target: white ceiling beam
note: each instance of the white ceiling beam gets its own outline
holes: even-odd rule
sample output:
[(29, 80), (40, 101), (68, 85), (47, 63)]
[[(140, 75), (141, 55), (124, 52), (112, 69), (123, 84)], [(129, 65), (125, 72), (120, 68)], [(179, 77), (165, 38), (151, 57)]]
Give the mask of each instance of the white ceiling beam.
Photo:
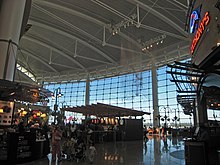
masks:
[(46, 43), (42, 41), (37, 40), (33, 38), (28, 37), (28, 36), (25, 35), (21, 38), (24, 39), (22, 38), (27, 39), (28, 39), (28, 40), (39, 44), (43, 46), (53, 50), (57, 52), (59, 54), (65, 57), (77, 65), (82, 69), (86, 71), (86, 68), (81, 64), (73, 58), (63, 52), (56, 48), (51, 46)]
[[(46, 14), (50, 15), (50, 16), (59, 21), (60, 21), (70, 27), (76, 30), (82, 34), (92, 39), (101, 44), (103, 42), (94, 36), (88, 33), (77, 27), (65, 20), (50, 12), (44, 9), (37, 5), (32, 4), (34, 5), (33, 6), (37, 8), (38, 9), (39, 9)], [(108, 55), (104, 53), (98, 49), (87, 43), (81, 40), (80, 41), (80, 42), (89, 47), (107, 59), (113, 63), (113, 64), (117, 65), (117, 62), (114, 60)], [(50, 4), (54, 4), (57, 8), (58, 7), (59, 10), (60, 8), (61, 7), (63, 10), (63, 7), (59, 6), (58, 4), (57, 6), (53, 3)], [(69, 8), (65, 8), (64, 6), (64, 9), (68, 9)], [(84, 17), (82, 18), (85, 18), (85, 14)], [(64, 10), (65, 12), (67, 11), (65, 10)], [(44, 0), (43, 2), (45, 2)]]
[[(65, 12), (69, 14), (79, 16), (79, 17), (84, 19), (90, 22), (92, 22), (101, 26), (102, 29), (104, 25), (105, 27), (106, 25), (106, 23), (100, 21), (88, 15), (86, 15), (82, 13), (66, 7), (58, 5), (54, 3), (46, 1), (38, 0), (34, 0), (34, 3), (42, 5), (46, 7), (52, 8), (58, 10)], [(160, 33), (165, 34), (172, 36), (176, 38), (182, 39), (186, 39), (185, 38), (179, 35), (176, 35), (172, 33), (165, 31), (152, 27), (148, 26), (144, 26), (145, 29)], [(141, 52), (142, 46), (136, 41), (121, 32), (117, 35), (119, 35), (123, 38), (131, 42), (135, 45), (139, 47)], [(129, 18), (125, 15), (123, 15), (123, 18)], [(104, 42), (100, 40), (101, 41), (97, 41), (101, 44)], [(146, 53), (152, 55), (150, 54), (152, 53), (148, 52)]]
[(25, 48), (21, 48), (20, 47), (21, 53), (27, 54), (26, 55), (31, 57), (40, 62), (53, 71), (58, 73), (58, 71), (46, 62), (42, 59), (36, 54), (32, 52), (29, 50), (23, 49)]
[(174, 2), (176, 1), (171, 0), (173, 1), (167, 0), (169, 3), (180, 9), (180, 10), (185, 12), (186, 14), (187, 11), (188, 6), (187, 8), (187, 6), (183, 6), (176, 3)]
[[(184, 36), (179, 35), (172, 33), (159, 29), (149, 26), (138, 23), (140, 24), (137, 23), (139, 22), (134, 21), (137, 25), (147, 30), (148, 30), (159, 33), (169, 35), (167, 36), (171, 36), (179, 39), (188, 40), (186, 39), (188, 38), (184, 37), (187, 33), (184, 34)], [(119, 16), (124, 19), (130, 19), (129, 17), (112, 8), (109, 6), (98, 0), (93, 0), (91, 1), (99, 5), (113, 13)], [(128, 40), (128, 37), (122, 33), (120, 31), (119, 35), (123, 37), (126, 37)], [(132, 0), (127, 0), (134, 4), (138, 4), (139, 3), (134, 3), (134, 1)], [(184, 33), (184, 31), (181, 31), (181, 33)], [(151, 54), (149, 51), (148, 53), (151, 55)], [(131, 40), (130, 38), (129, 42)], [(141, 47), (140, 50), (142, 49)]]
[(24, 38), (35, 40), (35, 42), (37, 42), (42, 45), (46, 46), (52, 50), (53, 49), (57, 48), (68, 55), (73, 56), (75, 58), (82, 58), (88, 60), (97, 62), (110, 65), (114, 65), (110, 62), (107, 62), (102, 60), (98, 60), (96, 59), (83, 56), (82, 56), (78, 54), (77, 55), (76, 49), (77, 51), (77, 44), (75, 44), (75, 46), (74, 55), (73, 53), (62, 46), (57, 44), (52, 41), (49, 41), (43, 38), (41, 38), (45, 41), (40, 41), (42, 40), (32, 35), (28, 34), (29, 35), (25, 35)]
[[(186, 11), (188, 8), (189, 7), (184, 4), (176, 0), (172, 0), (173, 1), (180, 6), (184, 8), (185, 8)], [(187, 4), (188, 6), (188, 1)], [(171, 0), (169, 0), (167, 0), (169, 1)]]
[[(55, 3), (39, 0), (34, 0), (34, 3), (36, 3), (44, 6), (47, 7), (55, 9), (60, 10), (69, 14), (75, 15), (80, 17), (86, 20), (97, 24), (103, 27), (104, 25), (105, 27), (106, 23), (104, 23), (88, 15), (86, 15), (81, 12), (79, 12), (69, 8), (55, 4)], [(158, 33), (165, 34), (169, 36), (183, 40), (187, 40), (189, 39), (183, 36), (172, 33), (162, 30), (149, 26), (145, 25), (141, 25), (141, 27), (147, 30), (150, 30)], [(121, 32), (120, 31), (119, 35), (124, 38), (128, 40), (134, 44), (135, 44), (140, 47), (140, 52), (142, 48), (137, 41), (135, 41), (126, 35)], [(145, 53), (151, 55), (150, 51)], [(98, 41), (102, 44), (104, 42), (102, 41)], [(123, 17), (128, 17), (125, 15), (123, 15)]]
[(74, 40), (78, 40), (81, 44), (85, 45), (89, 48), (93, 50), (108, 60), (114, 65), (115, 65), (119, 64), (109, 56), (97, 48), (87, 42), (86, 42), (81, 39), (77, 37), (72, 34), (68, 33), (57, 28), (52, 27), (51, 25), (47, 25), (46, 23), (41, 23), (37, 21), (31, 19), (33, 19), (32, 17), (29, 21), (32, 25), (32, 23), (36, 25), (37, 26), (41, 27), (50, 31), (52, 31), (58, 34), (62, 35), (66, 37)]
[(66, 65), (54, 62), (51, 62), (52, 65), (56, 65), (59, 66), (70, 69), (76, 69), (73, 67), (69, 66), (65, 64)]
[(91, 22), (95, 22), (95, 23), (100, 25), (103, 26), (106, 24), (88, 15), (84, 14), (81, 12), (79, 12), (75, 10), (62, 6), (59, 5), (51, 2), (39, 0), (34, 0), (33, 3), (34, 4), (39, 4), (44, 6), (47, 7), (55, 9), (68, 13), (72, 15), (76, 15), (79, 16), (84, 19)]
[(174, 22), (167, 17), (162, 14), (159, 12), (155, 10), (150, 6), (143, 3), (137, 0), (126, 0), (129, 2), (136, 5), (137, 4), (139, 4), (139, 7), (147, 11), (150, 10), (151, 14), (152, 14), (156, 17), (157, 17), (166, 23), (170, 26), (171, 26), (182, 34), (183, 36), (188, 37), (188, 33), (185, 31), (184, 30), (184, 29), (179, 26)]

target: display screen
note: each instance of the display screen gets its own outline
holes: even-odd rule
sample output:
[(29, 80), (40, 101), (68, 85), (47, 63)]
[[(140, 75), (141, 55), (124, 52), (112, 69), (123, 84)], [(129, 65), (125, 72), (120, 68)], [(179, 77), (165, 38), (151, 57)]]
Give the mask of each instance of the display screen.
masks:
[(220, 110), (208, 109), (207, 110), (207, 114), (208, 120), (216, 121), (220, 121)]
[(0, 101), (0, 125), (11, 125), (12, 121), (12, 118), (14, 106), (14, 102), (6, 101)]

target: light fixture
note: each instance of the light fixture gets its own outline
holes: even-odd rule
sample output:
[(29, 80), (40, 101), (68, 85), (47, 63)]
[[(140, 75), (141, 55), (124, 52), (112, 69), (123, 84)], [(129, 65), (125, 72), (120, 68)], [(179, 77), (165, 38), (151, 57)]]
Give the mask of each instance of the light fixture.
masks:
[(59, 92), (58, 97), (61, 97), (63, 95), (60, 93)]
[(108, 27), (110, 33), (112, 33), (112, 35), (115, 35), (119, 33), (121, 28), (124, 27), (122, 28), (126, 28), (130, 26), (135, 24), (135, 20), (137, 17), (137, 15), (135, 14), (133, 14), (128, 17), (123, 19), (123, 20), (116, 24), (111, 23), (106, 26), (107, 27)]
[(167, 35), (164, 34), (160, 35), (154, 38), (151, 38), (151, 39), (147, 41), (142, 43), (142, 45), (143, 47), (148, 49), (153, 47), (154, 45), (158, 45), (163, 43), (163, 40), (167, 37), (165, 36)]
[(147, 48), (142, 48), (142, 51), (145, 51), (146, 49)]

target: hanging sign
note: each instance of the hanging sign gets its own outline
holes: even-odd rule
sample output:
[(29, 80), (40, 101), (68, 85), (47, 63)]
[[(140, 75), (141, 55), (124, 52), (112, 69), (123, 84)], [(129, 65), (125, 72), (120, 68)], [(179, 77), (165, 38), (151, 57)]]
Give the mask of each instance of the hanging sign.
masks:
[(210, 20), (209, 12), (206, 12), (198, 27), (198, 28), (192, 42), (191, 49), (191, 54), (193, 54), (196, 47), (204, 31), (208, 24), (209, 24)]

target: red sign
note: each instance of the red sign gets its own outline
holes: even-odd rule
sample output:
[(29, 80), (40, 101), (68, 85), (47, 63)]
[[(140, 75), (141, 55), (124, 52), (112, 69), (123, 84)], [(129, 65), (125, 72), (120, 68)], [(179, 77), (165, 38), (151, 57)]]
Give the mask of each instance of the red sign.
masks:
[(191, 49), (191, 54), (193, 54), (196, 47), (198, 43), (198, 42), (200, 39), (204, 31), (206, 26), (209, 24), (210, 20), (209, 12), (206, 12), (205, 15), (202, 20), (199, 26), (192, 42)]

